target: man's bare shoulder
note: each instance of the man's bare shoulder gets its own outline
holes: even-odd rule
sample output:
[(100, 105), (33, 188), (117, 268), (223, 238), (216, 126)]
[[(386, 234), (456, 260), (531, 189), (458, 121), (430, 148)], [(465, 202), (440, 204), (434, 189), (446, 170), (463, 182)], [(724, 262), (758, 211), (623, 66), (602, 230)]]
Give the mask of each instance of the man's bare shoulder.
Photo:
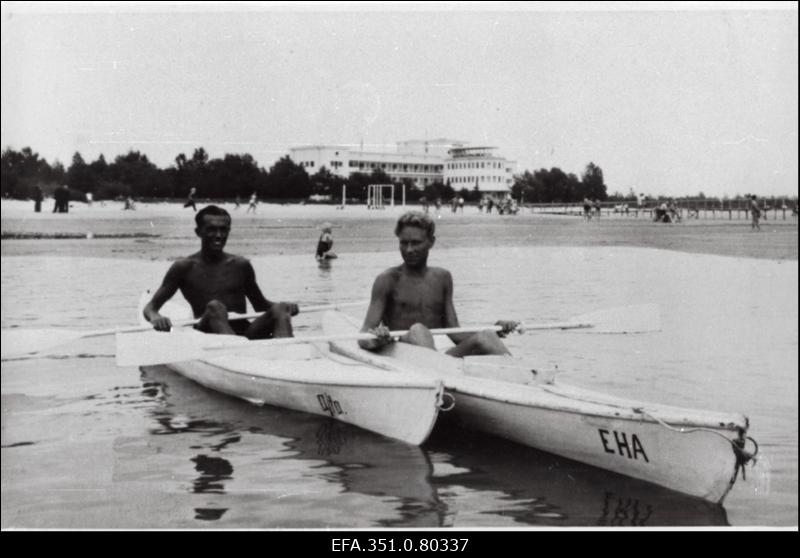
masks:
[[(201, 252), (198, 252), (176, 260), (173, 265), (186, 266), (201, 264), (201, 265), (206, 263)], [(242, 256), (233, 254), (225, 253), (222, 262), (231, 265), (251, 265), (250, 260)]]
[(242, 266), (251, 267), (252, 265), (249, 259), (243, 256), (232, 254), (226, 254), (226, 263), (239, 267)]
[(178, 271), (187, 271), (196, 265), (200, 261), (199, 253), (179, 258), (174, 261), (171, 266), (171, 270)]
[(439, 280), (452, 281), (452, 277), (450, 272), (446, 269), (439, 267), (428, 267), (428, 271), (430, 279)]
[(391, 284), (397, 281), (400, 276), (402, 270), (402, 266), (395, 266), (386, 269), (377, 275), (375, 280), (375, 284), (380, 284), (384, 285)]

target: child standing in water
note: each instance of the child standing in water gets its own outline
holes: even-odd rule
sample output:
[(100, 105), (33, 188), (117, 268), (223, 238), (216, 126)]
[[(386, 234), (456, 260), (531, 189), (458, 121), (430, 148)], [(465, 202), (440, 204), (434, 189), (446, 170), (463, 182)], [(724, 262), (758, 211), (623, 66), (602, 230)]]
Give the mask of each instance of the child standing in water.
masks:
[(326, 221), (321, 228), (322, 232), (319, 238), (316, 250), (316, 259), (321, 260), (337, 258), (337, 255), (332, 250), (333, 243), (332, 230), (332, 225)]

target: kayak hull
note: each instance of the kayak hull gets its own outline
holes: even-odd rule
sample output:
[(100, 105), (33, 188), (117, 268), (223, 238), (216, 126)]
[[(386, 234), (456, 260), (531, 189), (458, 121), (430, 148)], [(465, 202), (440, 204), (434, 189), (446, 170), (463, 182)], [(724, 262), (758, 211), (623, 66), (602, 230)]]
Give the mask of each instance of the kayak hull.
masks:
[[(720, 504), (732, 486), (737, 472), (737, 457), (732, 441), (744, 439), (749, 422), (743, 415), (711, 412), (632, 401), (552, 382), (538, 380), (536, 374), (505, 375), (512, 381), (493, 380), (499, 369), (521, 368), (519, 362), (509, 357), (471, 357), (456, 359), (432, 350), (403, 343), (394, 343), (379, 353), (364, 351), (354, 342), (338, 341), (330, 343), (331, 351), (378, 366), (398, 365), (427, 372), (430, 376), (444, 381), (446, 390), (455, 400), (455, 407), (448, 415), (464, 426), (544, 451), (649, 482)], [(353, 321), (340, 313), (327, 313), (323, 322), (325, 329), (354, 328)]]
[(219, 357), (212, 359), (166, 364), (168, 368), (210, 389), (249, 401), (254, 404), (275, 406), (333, 418), (391, 438), (418, 445), (427, 439), (435, 423), (442, 394), (441, 384), (428, 378), (411, 378), (380, 371), (377, 375), (359, 366), (360, 378), (353, 372), (353, 367), (319, 358), (304, 360), (270, 360), (251, 357)]
[[(207, 388), (260, 405), (269, 405), (329, 417), (409, 444), (420, 445), (428, 438), (436, 422), (444, 391), (442, 381), (401, 367), (392, 372), (354, 360), (331, 354), (326, 346), (307, 343), (274, 347), (249, 343), (243, 340), (242, 345), (229, 353), (202, 359), (163, 363), (165, 367)], [(174, 300), (162, 307), (161, 313), (175, 319), (191, 316), (189, 307)], [(149, 291), (140, 296), (139, 314), (149, 298)], [(218, 337), (196, 332), (199, 339)], [(165, 334), (165, 343), (170, 338)]]
[[(495, 435), (515, 442), (618, 473), (647, 481), (714, 502), (722, 502), (731, 487), (736, 468), (736, 459), (730, 443), (718, 435), (705, 431), (683, 434), (675, 433), (652, 421), (614, 418), (610, 413), (592, 415), (570, 410), (562, 410), (537, 403), (535, 393), (530, 394), (529, 402), (525, 404), (507, 402), (497, 396), (466, 391), (451, 390), (456, 402), (454, 416), (463, 426)], [(739, 434), (727, 430), (720, 432), (726, 439), (735, 439)]]

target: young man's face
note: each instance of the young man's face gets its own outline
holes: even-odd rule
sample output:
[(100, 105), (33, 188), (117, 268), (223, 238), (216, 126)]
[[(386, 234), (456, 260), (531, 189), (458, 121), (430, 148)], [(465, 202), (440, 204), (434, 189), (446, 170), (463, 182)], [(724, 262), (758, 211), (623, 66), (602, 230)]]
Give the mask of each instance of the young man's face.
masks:
[(195, 229), (197, 236), (201, 238), (202, 246), (203, 251), (211, 253), (221, 253), (227, 241), (230, 230), (230, 226), (231, 222), (229, 217), (222, 215), (204, 215), (202, 219), (202, 225)]
[(434, 244), (436, 238), (429, 238), (425, 230), (415, 226), (405, 226), (401, 230), (398, 236), (401, 255), (405, 264), (411, 268), (419, 268), (426, 265), (429, 251)]

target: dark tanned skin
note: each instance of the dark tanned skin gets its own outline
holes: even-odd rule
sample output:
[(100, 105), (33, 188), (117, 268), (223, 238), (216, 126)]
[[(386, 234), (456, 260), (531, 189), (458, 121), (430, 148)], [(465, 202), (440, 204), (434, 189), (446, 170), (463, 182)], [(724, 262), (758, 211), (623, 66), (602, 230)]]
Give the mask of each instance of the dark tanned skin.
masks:
[[(291, 317), (298, 313), (298, 305), (291, 303), (274, 303), (265, 298), (256, 282), (254, 269), (249, 261), (243, 257), (225, 253), (224, 249), (230, 230), (230, 218), (223, 215), (203, 215), (202, 226), (194, 230), (201, 239), (201, 251), (175, 262), (168, 271), (161, 285), (143, 311), (145, 317), (157, 331), (169, 331), (172, 326), (170, 319), (160, 314), (157, 310), (179, 290), (191, 306), (195, 317), (202, 318), (197, 328), (208, 333), (231, 334), (243, 335), (251, 339), (292, 336)], [(243, 320), (228, 322), (227, 312), (246, 313), (246, 300), (250, 301), (253, 309), (265, 313), (251, 323)]]
[[(435, 242), (435, 237), (429, 237), (423, 228), (407, 225), (399, 233), (399, 247), (404, 264), (386, 270), (377, 277), (373, 286), (370, 304), (361, 331), (374, 333), (379, 339), (358, 342), (361, 347), (370, 350), (376, 350), (392, 341), (387, 332), (391, 330), (411, 330), (400, 341), (435, 348), (434, 341), (428, 329), (459, 327), (458, 321), (453, 303), (453, 281), (450, 272), (441, 268), (427, 266), (428, 255)], [(448, 350), (448, 354), (459, 357), (467, 355), (488, 354), (510, 354), (496, 333), (488, 332), (455, 334), (449, 336), (456, 346)], [(497, 323), (505, 328), (501, 334), (508, 333), (516, 327), (516, 322), (505, 321)]]

